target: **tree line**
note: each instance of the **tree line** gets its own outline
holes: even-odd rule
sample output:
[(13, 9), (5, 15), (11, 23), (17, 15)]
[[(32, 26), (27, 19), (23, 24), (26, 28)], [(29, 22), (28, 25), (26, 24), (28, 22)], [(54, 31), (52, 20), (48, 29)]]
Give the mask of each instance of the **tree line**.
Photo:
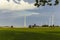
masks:
[(60, 27), (57, 25), (49, 25), (51, 26), (47, 25), (41, 25), (41, 26), (34, 24), (35, 25), (31, 25), (27, 26), (30, 28), (34, 28), (45, 27), (52, 27), (50, 28), (55, 27)]

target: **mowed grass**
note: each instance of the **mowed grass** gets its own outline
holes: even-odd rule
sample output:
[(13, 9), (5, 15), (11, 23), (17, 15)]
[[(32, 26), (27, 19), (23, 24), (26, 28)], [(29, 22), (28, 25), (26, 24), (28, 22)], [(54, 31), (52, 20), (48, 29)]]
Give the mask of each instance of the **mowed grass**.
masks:
[(28, 28), (0, 28), (0, 40), (60, 40), (60, 28), (30, 28), (32, 29)]

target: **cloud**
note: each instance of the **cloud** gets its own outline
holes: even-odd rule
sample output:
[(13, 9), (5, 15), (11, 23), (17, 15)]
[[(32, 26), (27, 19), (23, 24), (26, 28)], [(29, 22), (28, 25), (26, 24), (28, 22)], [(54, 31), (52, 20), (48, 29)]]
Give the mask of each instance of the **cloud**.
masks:
[(40, 14), (38, 13), (27, 11), (9, 11), (11, 10), (7, 11), (6, 10), (4, 11), (5, 10), (1, 11), (0, 15), (0, 19), (8, 19), (21, 17), (26, 16), (36, 15)]
[(9, 2), (6, 0), (0, 0), (0, 9), (4, 9), (13, 10), (23, 10), (32, 9), (36, 8), (34, 5), (34, 3), (30, 3), (26, 2), (23, 0), (20, 1), (20, 4), (17, 4), (12, 1), (14, 0), (10, 0), (10, 2)]

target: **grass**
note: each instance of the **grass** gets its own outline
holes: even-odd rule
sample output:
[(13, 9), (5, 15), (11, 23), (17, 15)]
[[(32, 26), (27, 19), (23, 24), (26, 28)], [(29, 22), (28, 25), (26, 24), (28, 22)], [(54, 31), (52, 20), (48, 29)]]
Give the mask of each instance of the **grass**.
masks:
[(26, 28), (0, 28), (0, 40), (60, 40), (60, 28), (30, 28), (32, 29)]

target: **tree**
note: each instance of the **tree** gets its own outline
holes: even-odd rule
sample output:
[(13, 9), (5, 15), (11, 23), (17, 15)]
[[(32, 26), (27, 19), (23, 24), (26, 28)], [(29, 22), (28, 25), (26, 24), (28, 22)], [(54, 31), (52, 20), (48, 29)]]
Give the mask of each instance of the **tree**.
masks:
[(33, 26), (29, 25), (29, 29), (30, 28)]
[(32, 28), (36, 27), (36, 25), (35, 23), (32, 27), (34, 27)]
[(50, 6), (54, 5), (58, 5), (59, 4), (59, 0), (55, 0), (55, 3), (53, 5), (52, 0), (36, 0), (36, 3), (34, 5), (38, 7), (41, 6), (45, 6), (46, 4)]
[(13, 26), (10, 27), (13, 28)]

